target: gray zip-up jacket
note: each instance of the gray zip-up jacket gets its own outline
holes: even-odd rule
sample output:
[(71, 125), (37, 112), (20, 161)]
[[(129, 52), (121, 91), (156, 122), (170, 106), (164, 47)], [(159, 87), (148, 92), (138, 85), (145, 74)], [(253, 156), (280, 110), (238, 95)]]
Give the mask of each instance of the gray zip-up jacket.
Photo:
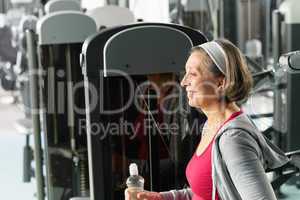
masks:
[[(228, 122), (218, 131), (212, 149), (212, 171), (213, 189), (212, 200), (215, 200), (216, 191), (217, 191), (220, 199), (223, 200), (276, 200), (275, 194), (265, 173), (265, 169), (274, 169), (287, 163), (289, 160), (281, 150), (274, 145), (259, 131), (246, 114), (242, 113), (242, 114)], [(192, 189), (188, 188), (187, 189), (177, 190), (173, 190), (161, 193), (164, 200), (191, 200), (193, 195)]]

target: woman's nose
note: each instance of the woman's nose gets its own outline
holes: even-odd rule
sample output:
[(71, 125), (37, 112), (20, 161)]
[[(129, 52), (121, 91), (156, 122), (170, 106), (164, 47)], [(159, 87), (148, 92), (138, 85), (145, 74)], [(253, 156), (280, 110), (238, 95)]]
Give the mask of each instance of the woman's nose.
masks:
[(184, 87), (187, 85), (186, 81), (187, 83), (186, 76), (185, 74), (180, 83), (180, 84), (183, 88)]

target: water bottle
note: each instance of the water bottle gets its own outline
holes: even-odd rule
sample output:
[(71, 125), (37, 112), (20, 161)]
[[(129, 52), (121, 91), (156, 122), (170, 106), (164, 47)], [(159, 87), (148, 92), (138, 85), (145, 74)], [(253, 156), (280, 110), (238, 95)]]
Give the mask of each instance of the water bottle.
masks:
[(129, 167), (129, 172), (130, 176), (128, 177), (126, 182), (127, 188), (127, 193), (125, 193), (125, 200), (129, 200), (128, 192), (130, 196), (130, 200), (136, 200), (137, 198), (137, 193), (143, 191), (144, 189), (144, 178), (140, 176), (139, 176), (138, 172), (138, 168), (136, 164), (135, 163), (131, 163)]

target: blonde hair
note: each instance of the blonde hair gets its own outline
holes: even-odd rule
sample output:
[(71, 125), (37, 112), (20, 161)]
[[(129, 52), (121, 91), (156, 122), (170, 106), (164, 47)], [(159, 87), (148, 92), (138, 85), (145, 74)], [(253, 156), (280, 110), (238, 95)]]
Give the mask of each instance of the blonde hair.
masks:
[(233, 44), (229, 41), (225, 39), (218, 39), (213, 41), (217, 42), (221, 46), (226, 53), (227, 59), (226, 73), (225, 75), (220, 71), (206, 52), (202, 48), (197, 46), (191, 49), (191, 53), (196, 52), (200, 52), (202, 56), (201, 57), (201, 64), (208, 67), (209, 71), (210, 71), (217, 77), (223, 76), (225, 79), (224, 97), (227, 102), (233, 102), (242, 101), (247, 99), (250, 93), (252, 87), (253, 81), (251, 73), (248, 68), (243, 55), (239, 49)]

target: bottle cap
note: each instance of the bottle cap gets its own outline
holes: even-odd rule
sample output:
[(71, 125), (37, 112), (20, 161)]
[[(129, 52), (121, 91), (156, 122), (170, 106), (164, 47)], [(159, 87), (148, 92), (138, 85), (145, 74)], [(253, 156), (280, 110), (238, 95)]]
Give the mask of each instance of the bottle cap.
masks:
[(129, 167), (129, 172), (130, 176), (137, 175), (138, 175), (138, 168), (136, 164), (137, 163), (131, 163)]

